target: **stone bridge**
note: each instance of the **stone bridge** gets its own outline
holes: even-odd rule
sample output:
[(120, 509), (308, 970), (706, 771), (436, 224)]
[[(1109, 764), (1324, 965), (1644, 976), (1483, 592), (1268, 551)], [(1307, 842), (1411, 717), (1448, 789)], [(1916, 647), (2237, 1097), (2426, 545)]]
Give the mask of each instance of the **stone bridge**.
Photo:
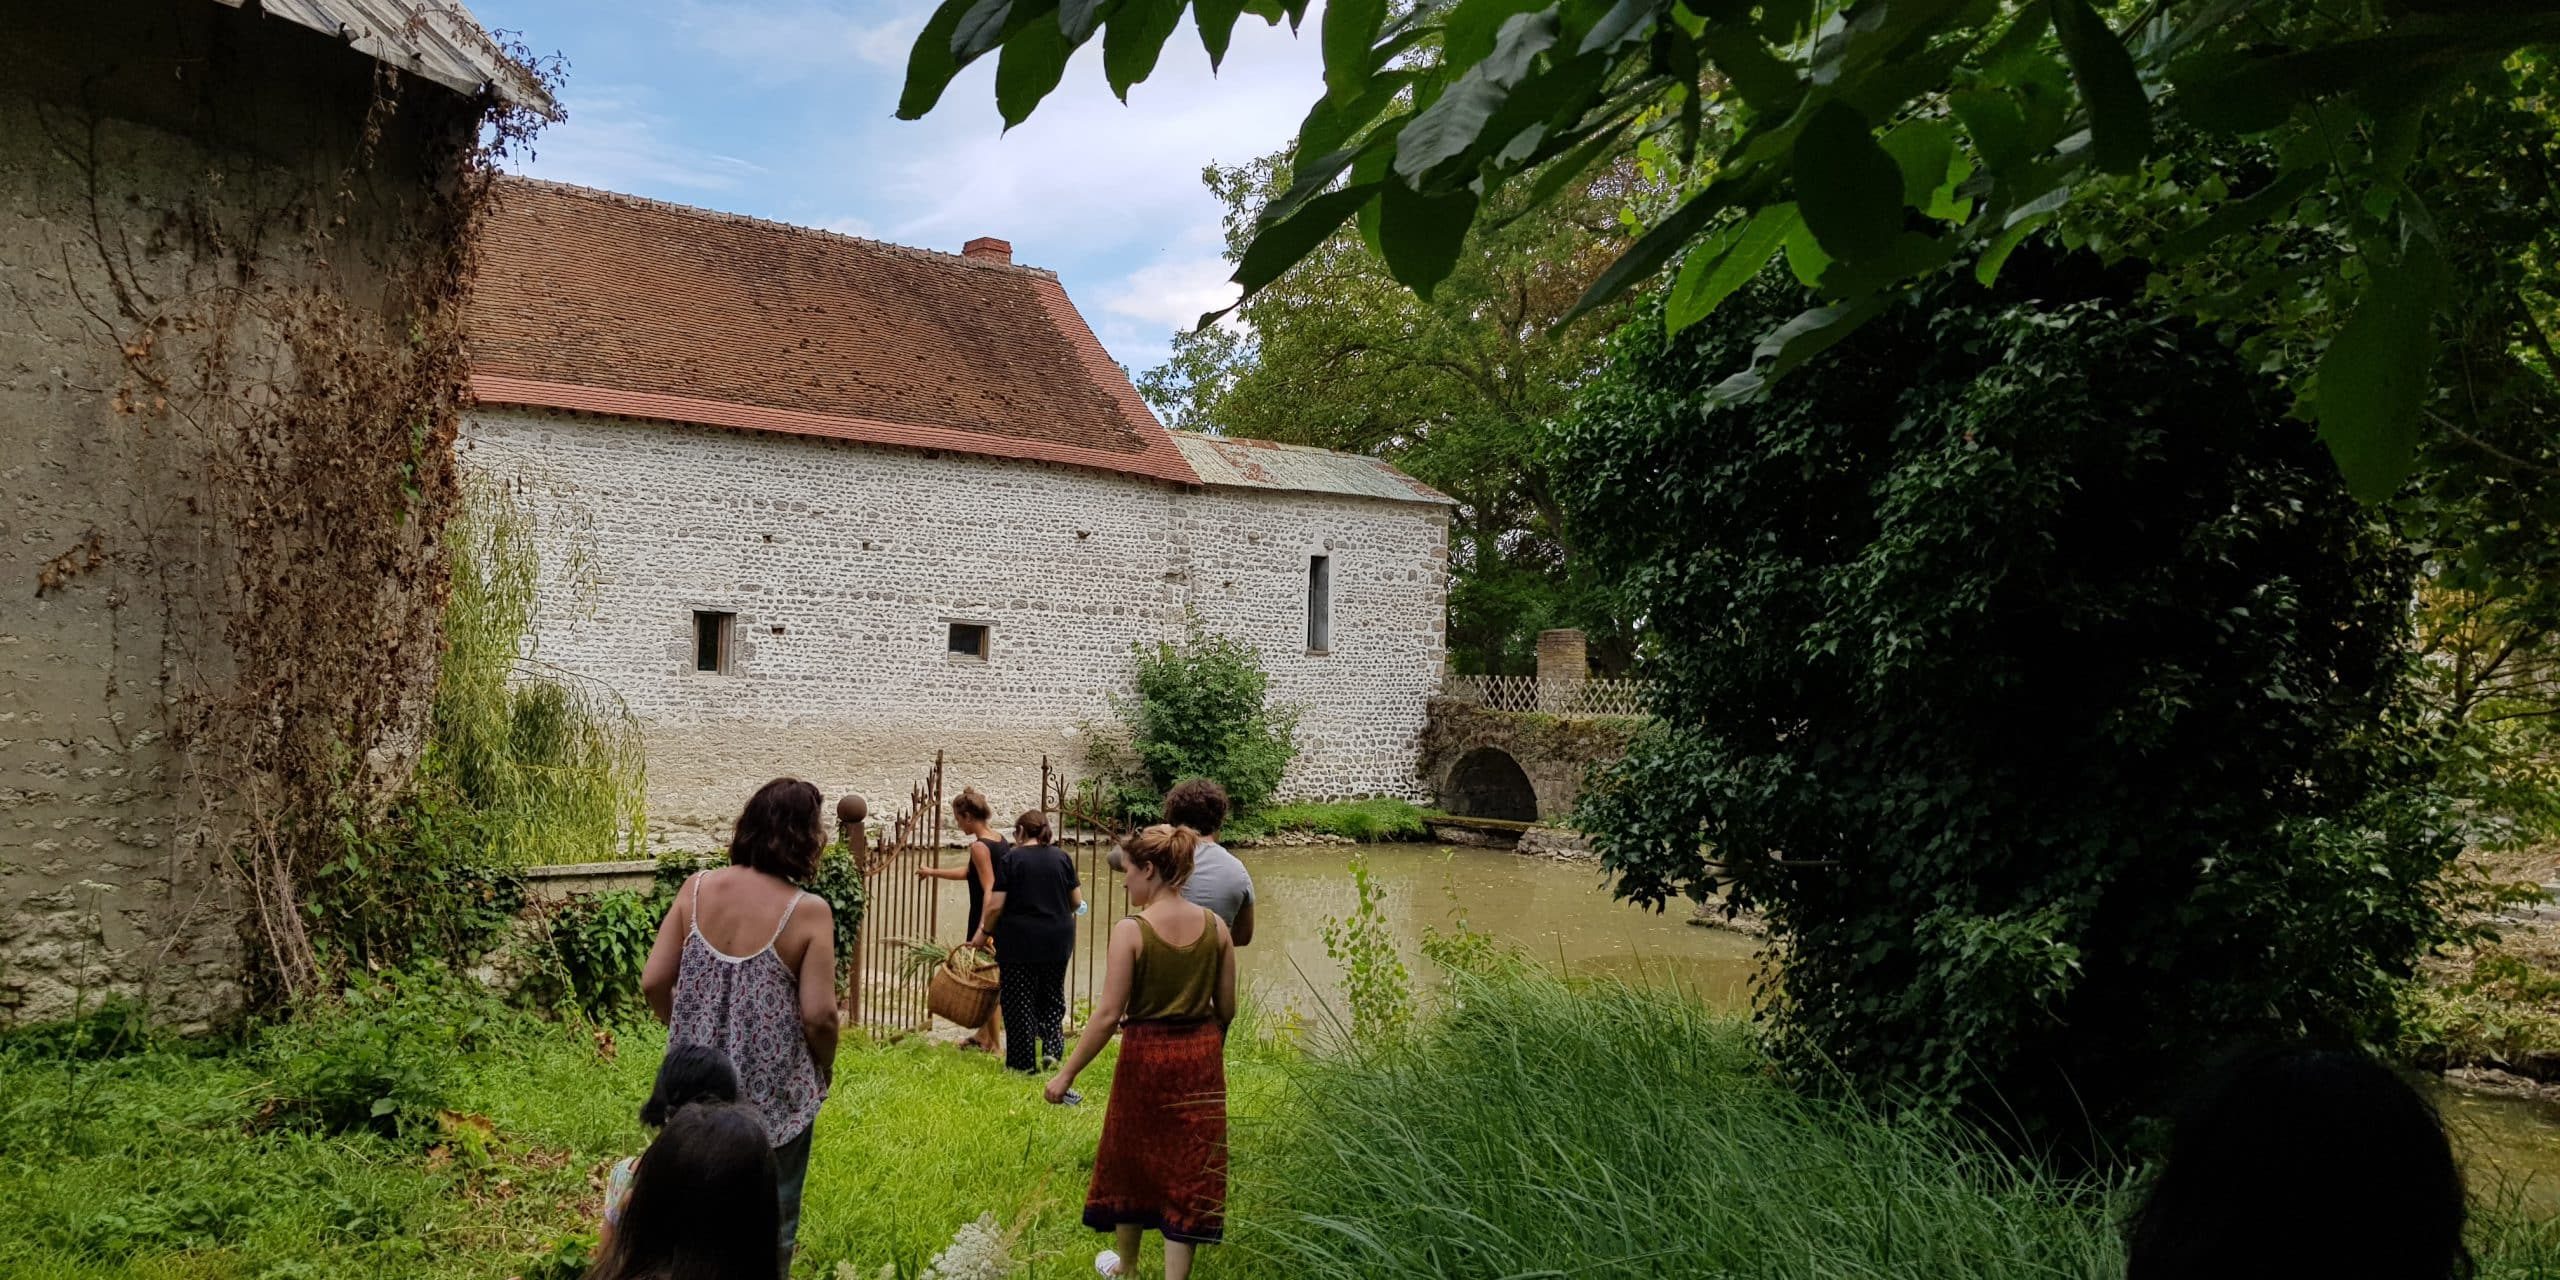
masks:
[(1431, 700), (1421, 743), (1419, 770), (1444, 811), (1456, 816), (1565, 826), (1591, 767), (1618, 759), (1646, 723), (1644, 686), (1639, 682), (1588, 678), (1581, 632), (1553, 631), (1540, 634), (1538, 677), (1451, 677), (1440, 696)]

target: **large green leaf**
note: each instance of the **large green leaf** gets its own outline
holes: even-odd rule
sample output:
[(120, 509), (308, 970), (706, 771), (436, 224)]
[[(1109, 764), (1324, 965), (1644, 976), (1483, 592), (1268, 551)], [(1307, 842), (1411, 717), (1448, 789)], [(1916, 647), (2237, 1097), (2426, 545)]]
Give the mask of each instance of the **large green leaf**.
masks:
[(1953, 128), (1944, 121), (1934, 119), (1915, 119), (1902, 122), (1887, 132), (1880, 144), (1894, 159), (1902, 176), (1904, 202), (1915, 210), (1930, 207), (1935, 192), (1945, 184), (1955, 153)]
[(1794, 65), (1772, 53), (1747, 26), (1739, 23), (1710, 23), (1698, 41), (1706, 57), (1754, 112), (1779, 118), (1793, 111), (1802, 96), (1804, 86)]
[(2413, 465), (2420, 416), (2436, 351), (2432, 319), (2442, 293), (2443, 269), (2440, 258), (2422, 241), (2413, 241), (2399, 262), (2375, 267), (2357, 308), (2322, 357), (2314, 377), (2320, 434), (2332, 453), (2352, 495), (2369, 505), (2387, 501), (2398, 489)]
[[(1249, 297), (1317, 247), (1360, 208), (1378, 194), (1377, 183), (1359, 183), (1334, 190), (1310, 200), (1290, 216), (1258, 228), (1232, 278)], [(1203, 328), (1224, 311), (1202, 316)]]
[(1373, 70), (1372, 49), (1386, 16), (1387, 0), (1328, 0), (1321, 19), (1321, 44), (1328, 100), (1344, 105), (1359, 98), (1368, 87)]
[(1444, 196), (1416, 193), (1402, 182), (1391, 180), (1384, 182), (1379, 197), (1379, 247), (1393, 277), (1427, 300), (1456, 264), (1478, 205), (1476, 194), (1463, 188)]
[(1320, 98), (1308, 113), (1298, 132), (1295, 150), (1296, 156), (1325, 156), (1337, 150), (1388, 107), (1413, 83), (1414, 74), (1404, 71), (1388, 71), (1372, 79), (1368, 91), (1348, 104), (1339, 104), (1330, 97)]
[(995, 79), (995, 90), (999, 113), (1008, 129), (1021, 123), (1059, 83), (1072, 49), (1056, 23), (1037, 19), (1002, 46)]
[(2131, 58), (2113, 31), (2083, 0), (2050, 0), (2054, 27), (2087, 104), (2097, 163), (2106, 172), (2131, 173), (2139, 168), (2151, 145), (2151, 107)]
[(1416, 187), (1428, 187), (1441, 167), (1465, 155), (1512, 92), (1530, 72), (1538, 55), (1554, 45), (1560, 34), (1554, 13), (1518, 14), (1504, 23), (1491, 50), (1400, 131), (1395, 166), (1397, 173)]
[(1125, 0), (1106, 18), (1104, 40), (1104, 67), (1107, 80), (1116, 97), (1126, 103), (1129, 88), (1144, 81), (1152, 72), (1165, 45), (1177, 27), (1187, 0)]
[(1742, 189), (1735, 181), (1718, 181), (1683, 203), (1661, 222), (1643, 234), (1594, 281), (1559, 323), (1568, 323), (1618, 298), (1637, 283), (1655, 274), (1694, 237), (1741, 197)]
[(2027, 121), (2017, 101), (2005, 90), (1985, 88), (1965, 90), (1949, 95), (1949, 106), (1986, 165), (1994, 174), (2006, 174), (2031, 159)]
[(1737, 289), (1759, 274), (1792, 232), (1801, 225), (1794, 203), (1782, 203), (1764, 207), (1737, 231), (1729, 248), (1710, 257), (1694, 277), (1687, 264), (1675, 285), (1666, 307), (1666, 325), (1672, 334), (1708, 316)]
[(965, 65), (997, 47), (1003, 42), (1015, 21), (1016, 0), (977, 0), (961, 16), (951, 36), (951, 53), (960, 64)]
[(937, 104), (941, 95), (960, 68), (951, 51), (952, 36), (962, 15), (972, 7), (976, 0), (946, 0), (935, 11), (913, 45), (896, 117), (903, 120), (920, 119)]
[(1243, 0), (1194, 0), (1192, 7), (1196, 27), (1214, 73), (1221, 65), (1231, 42), (1233, 30), (1244, 9)]
[(1577, 46), (1577, 52), (1584, 54), (1597, 53), (1612, 55), (1644, 38), (1650, 29), (1670, 7), (1669, 0), (1617, 0), (1592, 26)]
[(1730, 376), (1706, 393), (1710, 403), (1735, 400), (1758, 393), (1817, 354), (1843, 340), (1883, 310), (1889, 300), (1881, 295), (1806, 311), (1764, 337), (1754, 350), (1753, 367)]
[(1462, 72), (1492, 53), (1501, 29), (1511, 18), (1520, 14), (1547, 11), (1550, 17), (1557, 17), (1552, 0), (1459, 0), (1443, 17), (1441, 45), (1445, 64), (1455, 72)]
[(1865, 119), (1854, 110), (1836, 101), (1817, 107), (1797, 140), (1793, 169), (1797, 202), (1803, 223), (1831, 257), (1853, 260), (1884, 253), (1903, 226), (1903, 182), (1901, 168), (1876, 140)]
[(1835, 261), (1819, 244), (1809, 227), (1805, 226), (1800, 216), (1787, 227), (1783, 243), (1789, 267), (1800, 283), (1809, 288), (1818, 287)]
[(1099, 27), (1101, 21), (1118, 0), (1059, 0), (1057, 26), (1070, 47), (1080, 46), (1088, 40)]

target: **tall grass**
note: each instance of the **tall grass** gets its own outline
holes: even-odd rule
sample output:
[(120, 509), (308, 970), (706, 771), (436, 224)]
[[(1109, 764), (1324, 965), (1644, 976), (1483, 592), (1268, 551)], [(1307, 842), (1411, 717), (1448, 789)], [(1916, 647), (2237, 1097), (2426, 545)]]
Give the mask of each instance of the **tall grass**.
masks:
[[(539, 531), (529, 510), (507, 488), (484, 481), (474, 484), (447, 532), (452, 560), (452, 589), (443, 615), (446, 634), (421, 781), (424, 797), (466, 811), (491, 856), (505, 865), (593, 861), (637, 854), (645, 827), (644, 761), (639, 726), (613, 689), (542, 664), (530, 644), (542, 573)], [(561, 579), (574, 577), (577, 552), (566, 547)]]
[(1894, 1122), (1795, 1095), (1770, 1080), (1745, 1024), (1712, 1014), (1685, 993), (1515, 974), (1457, 977), (1440, 1010), (1408, 1044), (1382, 1051), (1304, 1058), (1276, 1106), (1238, 1147), (1240, 1249), (1254, 1256), (1253, 1273), (1305, 1277), (1929, 1277), (2105, 1277), (2122, 1270), (2105, 1188), (2042, 1181), (1956, 1131)]

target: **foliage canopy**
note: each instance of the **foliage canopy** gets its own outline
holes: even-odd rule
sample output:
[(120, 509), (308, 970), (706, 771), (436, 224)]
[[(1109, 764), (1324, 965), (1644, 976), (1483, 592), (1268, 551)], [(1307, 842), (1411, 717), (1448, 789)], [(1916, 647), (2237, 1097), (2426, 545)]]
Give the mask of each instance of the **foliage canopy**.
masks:
[(1257, 650), (1248, 644), (1207, 632), (1194, 621), (1180, 638), (1141, 648), (1136, 661), (1134, 695), (1111, 699), (1125, 742), (1098, 735), (1091, 740), (1092, 761), (1115, 794), (1104, 798), (1109, 809), (1151, 822), (1158, 816), (1161, 796), (1176, 782), (1193, 776), (1214, 779), (1227, 790), (1233, 815), (1248, 815), (1270, 800), (1295, 754), (1296, 710), (1267, 702), (1268, 679)]
[[(1301, 124), (1291, 188), (1264, 209), (1234, 277), (1250, 298), (1353, 219), (1397, 279), (1427, 297), (1449, 277), (1469, 227), (1491, 218), (1504, 187), (1522, 181), (1530, 204), (1552, 197), (1632, 137), (1669, 139), (1695, 186), (1591, 285), (1583, 305), (1599, 305), (1685, 256), (1664, 320), (1674, 331), (1703, 317), (1781, 250), (1817, 295), (1731, 352), (1711, 388), (1719, 400), (1745, 396), (1840, 340), (1951, 263), (1969, 262), (1987, 284), (2010, 253), (2091, 189), (2170, 188), (2157, 143), (2163, 126), (2268, 143), (2277, 163), (2261, 184), (2196, 193), (2193, 221), (2153, 250), (2171, 265), (2253, 237), (2312, 197), (2357, 261), (2323, 296), (2344, 322), (2308, 376), (2325, 440), (2355, 493), (2370, 501), (2392, 494), (2408, 472), (2430, 395), (2450, 244), (2428, 201), (2406, 180), (2433, 113), (2498, 77), (2509, 56), (2560, 41), (2560, 9), (2523, 0), (2405, 0), (2352, 6), (2252, 0), (2125, 7), (2116, 20), (2081, 0), (1335, 0), (1321, 18), (1326, 90)], [(1060, 81), (1072, 52), (1100, 35), (1105, 76), (1117, 94), (1149, 76), (1188, 10), (1214, 67), (1243, 14), (1297, 26), (1309, 0), (943, 0), (915, 42), (898, 114), (911, 120), (932, 109), (961, 67), (994, 52), (996, 101), (1007, 124), (1021, 122)]]
[(1660, 325), (1630, 325), (1565, 435), (1572, 515), (1651, 633), (1663, 726), (1602, 777), (1579, 811), (1625, 895), (1650, 904), (1717, 891), (1766, 913), (1787, 959), (1765, 1004), (1782, 1057), (1816, 1077), (1836, 1071), (1874, 1095), (1970, 1106), (2042, 1143), (2104, 1135), (2227, 1038), (2263, 1032), (2384, 1038), (2396, 984), (2435, 934), (2431, 884), (2456, 850), (2427, 788), (2429, 745), (2406, 715), (2412, 556), (2330, 480), (2310, 428), (2285, 418), (2282, 394), (2207, 335), (2138, 300), (2141, 276), (2029, 249), (1990, 297), (1955, 279), (1882, 314), (1783, 396), (1719, 399), (1719, 369), (1801, 299), (1793, 281), (1764, 276), (1735, 292), (1731, 316), (1668, 338)]
[[(1563, 317), (1626, 240), (1622, 219), (1636, 175), (1632, 164), (1619, 164), (1502, 224), (1477, 227), (1432, 298), (1419, 298), (1396, 281), (1350, 227), (1339, 229), (1290, 272), (1242, 304), (1234, 323), (1177, 335), (1171, 360), (1140, 378), (1140, 388), (1178, 426), (1380, 456), (1456, 500), (1451, 532), (1449, 657), (1458, 671), (1525, 673), (1534, 666), (1534, 637), (1543, 628), (1575, 626), (1592, 635), (1605, 668), (1625, 658), (1612, 617), (1575, 570), (1571, 531), (1564, 527), (1541, 441), (1626, 308), (1615, 305), (1562, 324)], [(1203, 179), (1225, 206), (1230, 257), (1241, 257), (1264, 208), (1289, 188), (1291, 155), (1284, 151), (1244, 166), (1208, 169)]]

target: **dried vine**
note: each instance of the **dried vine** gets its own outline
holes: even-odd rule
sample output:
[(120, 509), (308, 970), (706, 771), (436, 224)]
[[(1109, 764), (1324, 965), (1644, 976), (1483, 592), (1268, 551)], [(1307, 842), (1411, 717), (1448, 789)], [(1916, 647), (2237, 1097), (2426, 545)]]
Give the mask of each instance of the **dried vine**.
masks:
[[(92, 534), (47, 573), (46, 590), (105, 561), (118, 569), (117, 601), (141, 590), (157, 598), (162, 660), (158, 704), (200, 822), (192, 838), (217, 851), (241, 910), (255, 972), (272, 992), (297, 998), (322, 988), (329, 974), (314, 941), (306, 891), (313, 872), (366, 832), (411, 768), (435, 687), (449, 567), (443, 534), (460, 501), (454, 446), (468, 389), (462, 326), (476, 238), (501, 158), (524, 146), (542, 120), (489, 97), (470, 102), (380, 66), (360, 131), (334, 175), (245, 154), (151, 217), (100, 151), (101, 114), (47, 123), (56, 148), (85, 171), (93, 262), (64, 262), (82, 313), (116, 354), (115, 382), (102, 393), (121, 427), (111, 445), (137, 478), (125, 527)], [(511, 51), (547, 85), (558, 69)]]

